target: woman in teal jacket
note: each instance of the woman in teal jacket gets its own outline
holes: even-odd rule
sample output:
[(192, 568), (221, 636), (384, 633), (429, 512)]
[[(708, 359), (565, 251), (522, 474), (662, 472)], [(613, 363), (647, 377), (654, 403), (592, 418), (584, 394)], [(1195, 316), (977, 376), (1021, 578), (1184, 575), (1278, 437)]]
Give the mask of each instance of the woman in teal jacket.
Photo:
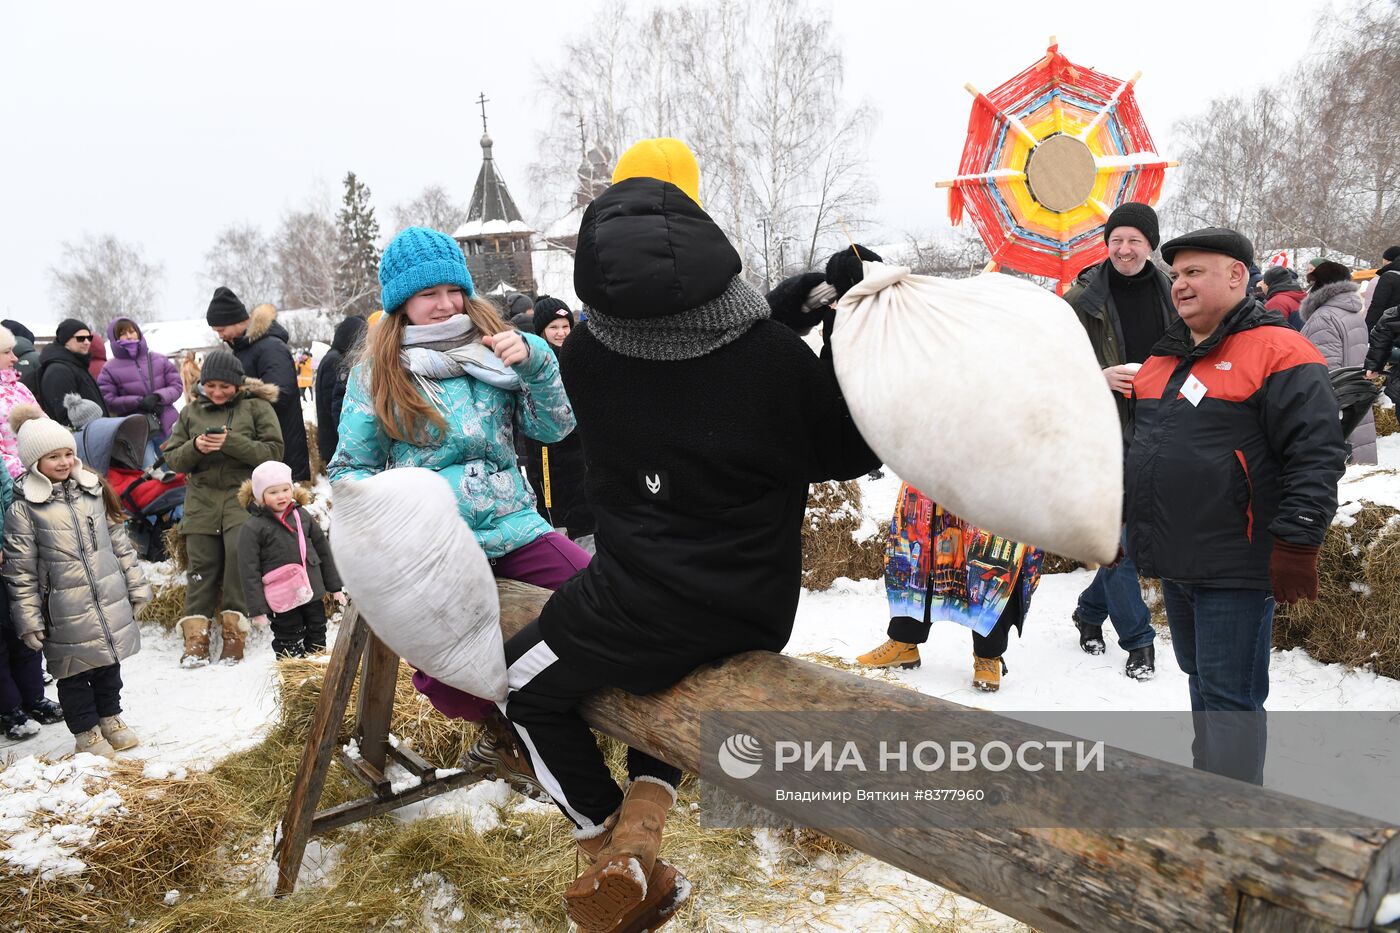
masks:
[[(352, 370), (339, 424), (340, 443), (327, 471), (332, 482), (363, 479), (392, 467), (423, 467), (440, 473), (455, 490), (460, 514), (474, 533), (497, 575), (553, 589), (588, 563), (588, 555), (539, 517), (533, 494), (518, 466), (513, 441), (515, 430), (547, 444), (560, 441), (574, 428), (574, 416), (559, 376), (557, 360), (540, 337), (519, 334), (502, 323), (491, 304), (474, 296), (472, 281), (459, 247), (445, 233), (413, 226), (399, 233), (382, 256), (379, 274), (385, 314), (369, 335), (363, 360)], [(485, 718), (494, 706), (418, 673), (414, 683), (445, 715), (474, 720)]]

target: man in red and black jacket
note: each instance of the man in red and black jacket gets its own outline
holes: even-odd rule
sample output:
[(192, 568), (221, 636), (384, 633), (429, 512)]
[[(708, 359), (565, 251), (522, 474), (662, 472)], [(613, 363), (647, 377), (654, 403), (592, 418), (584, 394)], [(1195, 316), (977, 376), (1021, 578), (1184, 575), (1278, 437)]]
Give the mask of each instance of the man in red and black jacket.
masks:
[(1177, 663), (1189, 677), (1192, 712), (1226, 714), (1199, 718), (1192, 752), (1197, 767), (1260, 783), (1265, 740), (1263, 705), (1269, 690), (1268, 667), (1274, 605), (1317, 596), (1317, 553), (1337, 506), (1337, 486), (1347, 454), (1325, 362), (1314, 346), (1246, 292), (1253, 249), (1249, 239), (1227, 228), (1206, 228), (1164, 243), (1161, 252), (1172, 268), (1172, 300), (1179, 314), (1134, 379), (1126, 483), (1127, 551), (1145, 576), (1160, 576)]

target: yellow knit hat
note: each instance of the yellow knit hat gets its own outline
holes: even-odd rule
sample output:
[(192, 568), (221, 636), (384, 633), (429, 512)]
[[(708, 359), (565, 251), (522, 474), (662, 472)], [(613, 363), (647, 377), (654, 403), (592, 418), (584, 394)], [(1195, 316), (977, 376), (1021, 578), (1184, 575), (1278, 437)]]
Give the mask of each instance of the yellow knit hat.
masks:
[(619, 159), (612, 178), (613, 183), (636, 177), (652, 178), (668, 182), (678, 187), (698, 205), (699, 167), (694, 155), (684, 142), (673, 138), (652, 138), (639, 141), (627, 150)]

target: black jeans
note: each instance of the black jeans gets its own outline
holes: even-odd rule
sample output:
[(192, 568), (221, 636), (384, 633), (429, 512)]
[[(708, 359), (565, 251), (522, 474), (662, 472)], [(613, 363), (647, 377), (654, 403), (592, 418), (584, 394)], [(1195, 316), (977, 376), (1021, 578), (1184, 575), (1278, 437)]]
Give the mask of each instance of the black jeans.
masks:
[(309, 602), (284, 613), (269, 613), (269, 620), (273, 635), (273, 650), (278, 657), (297, 656), (325, 649), (327, 623), (322, 600), (315, 597)]
[(30, 649), (18, 638), (11, 623), (7, 586), (0, 579), (0, 712), (9, 712), (17, 708), (30, 706), (44, 697), (43, 670), (43, 660), (41, 652)]
[(89, 670), (57, 681), (57, 689), (59, 702), (63, 709), (65, 722), (71, 732), (76, 735), (90, 730), (98, 725), (99, 719), (121, 714), (120, 695), (122, 684), (119, 662), (109, 665)]
[[(576, 710), (583, 698), (606, 685), (584, 667), (564, 665), (542, 638), (536, 618), (505, 644), (509, 691), (503, 711), (512, 724), (542, 786), (552, 797), (559, 809), (585, 834), (598, 832), (606, 819), (621, 806), (623, 794), (610, 774), (593, 731)], [(628, 778), (651, 777), (676, 789), (682, 771), (638, 750), (628, 748)]]

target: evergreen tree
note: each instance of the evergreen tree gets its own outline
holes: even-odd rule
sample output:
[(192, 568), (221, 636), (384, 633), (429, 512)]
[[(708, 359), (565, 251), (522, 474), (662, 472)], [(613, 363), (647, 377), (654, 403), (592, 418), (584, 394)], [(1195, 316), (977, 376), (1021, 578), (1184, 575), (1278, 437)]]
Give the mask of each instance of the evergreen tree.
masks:
[(368, 313), (376, 308), (379, 291), (377, 273), (380, 254), (376, 244), (379, 234), (378, 224), (369, 201), (371, 192), (356, 176), (353, 171), (345, 177), (342, 207), (337, 214), (339, 257), (336, 288), (339, 310), (345, 313)]

